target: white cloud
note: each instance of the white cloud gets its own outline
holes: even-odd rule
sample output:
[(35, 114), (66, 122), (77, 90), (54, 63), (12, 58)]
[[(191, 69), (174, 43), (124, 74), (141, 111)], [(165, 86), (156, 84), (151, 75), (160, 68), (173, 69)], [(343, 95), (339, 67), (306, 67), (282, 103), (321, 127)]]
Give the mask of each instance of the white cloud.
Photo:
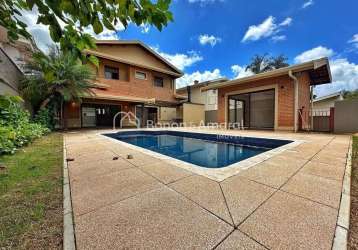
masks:
[(325, 95), (342, 90), (353, 90), (358, 89), (358, 64), (352, 63), (354, 62), (350, 62), (345, 58), (330, 60), (330, 64), (333, 82), (330, 84), (319, 85), (315, 88), (315, 92), (317, 96), (321, 96)]
[(294, 61), (297, 63), (301, 63), (324, 57), (330, 57), (334, 55), (334, 51), (325, 47), (321, 46), (318, 46), (318, 47), (308, 50), (300, 54), (294, 58)]
[(147, 34), (148, 32), (149, 34), (150, 29), (150, 25), (148, 24), (142, 24), (140, 25), (141, 33)]
[(159, 47), (152, 47), (152, 49), (158, 53), (172, 64), (181, 70), (184, 70), (185, 68), (190, 66), (198, 62), (203, 60), (203, 57), (198, 54), (198, 52), (194, 51), (189, 51), (185, 54), (181, 53), (171, 54), (160, 51)]
[(240, 78), (249, 76), (253, 75), (253, 72), (249, 70), (247, 72), (246, 70), (246, 66), (234, 65), (232, 65), (231, 68), (232, 71), (234, 75), (235, 80), (236, 78)]
[(255, 25), (251, 25), (246, 32), (242, 40), (242, 42), (251, 41), (256, 41), (261, 39), (264, 38), (270, 37), (275, 35), (281, 31), (283, 27), (288, 26), (292, 23), (292, 18), (288, 17), (283, 21), (281, 23), (277, 24), (275, 18), (272, 16), (270, 16), (264, 20), (261, 24)]
[(120, 38), (118, 34), (119, 31), (123, 31), (125, 28), (123, 24), (119, 22), (116, 26), (115, 24), (115, 30), (110, 30), (105, 27), (103, 27), (103, 31), (99, 34), (96, 34), (93, 30), (91, 26), (88, 26), (83, 29), (84, 31), (84, 32), (88, 33), (98, 40), (116, 40)]
[(314, 4), (314, 1), (313, 0), (309, 0), (305, 2), (304, 3), (302, 6), (303, 10), (304, 9)]
[(291, 24), (293, 20), (291, 17), (287, 17), (286, 19), (279, 24), (279, 26), (287, 26), (291, 25)]
[(349, 62), (347, 58), (332, 58), (336, 53), (331, 49), (321, 46), (319, 46), (310, 50), (306, 51), (295, 57), (295, 62), (299, 63), (323, 57), (329, 57), (330, 66), (332, 77), (332, 83), (328, 84), (318, 85), (315, 89), (315, 93), (319, 96), (326, 95), (338, 91), (345, 89), (346, 90), (353, 90), (358, 88), (358, 64), (351, 62)]
[(284, 41), (288, 38), (284, 35), (276, 35), (274, 36), (270, 39), (274, 42), (277, 42)]
[(38, 13), (35, 9), (31, 11), (22, 11), (22, 16), (19, 17), (19, 19), (27, 24), (27, 31), (32, 35), (35, 42), (39, 49), (43, 50), (44, 52), (48, 51), (48, 47), (54, 44), (50, 36), (49, 31), (47, 26), (42, 24), (35, 24), (37, 23)]
[(204, 34), (205, 35), (200, 35), (198, 39), (201, 45), (204, 45), (209, 44), (213, 47), (218, 43), (219, 43), (223, 40), (219, 37), (216, 37), (212, 35)]
[(352, 38), (352, 39), (348, 41), (348, 43), (352, 43), (354, 47), (358, 49), (358, 34), (355, 34)]
[(207, 71), (201, 72), (197, 71), (190, 74), (183, 74), (185, 75), (180, 78), (179, 77), (176, 81), (176, 87), (179, 88), (190, 85), (192, 85), (195, 80), (199, 81), (200, 82), (211, 80), (212, 80), (223, 77), (219, 69), (215, 69), (212, 71)]
[[(31, 11), (22, 11), (22, 16), (18, 18), (23, 21), (28, 25), (27, 29), (32, 35), (38, 47), (42, 50), (46, 52), (48, 51), (48, 47), (54, 44), (50, 36), (48, 26), (41, 24), (37, 24), (38, 12), (36, 8)], [(118, 23), (115, 27), (116, 31), (109, 30), (104, 27), (103, 32), (97, 35), (90, 26), (83, 28), (84, 32), (89, 33), (97, 39), (110, 40), (114, 40), (119, 39), (117, 32), (125, 29), (121, 23)], [(61, 27), (63, 28), (66, 25), (60, 20), (58, 20)]]

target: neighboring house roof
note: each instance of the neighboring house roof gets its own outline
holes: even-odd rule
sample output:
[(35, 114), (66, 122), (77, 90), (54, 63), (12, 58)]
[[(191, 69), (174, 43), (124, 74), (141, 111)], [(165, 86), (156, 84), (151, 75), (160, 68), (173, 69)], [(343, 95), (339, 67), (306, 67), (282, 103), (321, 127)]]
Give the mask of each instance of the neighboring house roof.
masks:
[(343, 92), (341, 91), (339, 92), (331, 93), (331, 94), (320, 97), (313, 100), (313, 103), (321, 102), (322, 101), (326, 101), (328, 99), (334, 98), (338, 97), (343, 99)]
[(224, 82), (215, 84), (212, 84), (202, 88), (202, 92), (211, 89), (215, 89), (234, 85), (239, 84), (248, 83), (264, 79), (281, 76), (288, 75), (290, 71), (293, 73), (303, 72), (304, 71), (308, 71), (311, 81), (311, 85), (316, 85), (330, 83), (332, 80), (330, 68), (328, 58), (325, 57), (320, 59), (314, 60), (300, 64), (298, 64), (257, 74), (250, 76), (236, 79), (229, 81)]
[(116, 56), (111, 55), (94, 50), (85, 50), (84, 53), (91, 54), (95, 55), (95, 56), (107, 59), (133, 65), (136, 66), (149, 69), (168, 74), (178, 77), (182, 76), (184, 73), (172, 64), (158, 53), (140, 41), (136, 40), (97, 40), (96, 43), (98, 45), (137, 45), (143, 48), (170, 68), (173, 70), (171, 71), (165, 70), (160, 68), (147, 65), (146, 65), (141, 62), (130, 61), (130, 60)]
[(192, 85), (190, 85), (180, 88), (175, 91), (178, 93), (182, 93), (187, 91), (187, 87), (190, 86), (192, 89), (199, 88), (211, 85), (212, 84), (226, 82), (230, 79), (223, 77), (221, 78), (219, 78), (202, 82), (196, 83)]

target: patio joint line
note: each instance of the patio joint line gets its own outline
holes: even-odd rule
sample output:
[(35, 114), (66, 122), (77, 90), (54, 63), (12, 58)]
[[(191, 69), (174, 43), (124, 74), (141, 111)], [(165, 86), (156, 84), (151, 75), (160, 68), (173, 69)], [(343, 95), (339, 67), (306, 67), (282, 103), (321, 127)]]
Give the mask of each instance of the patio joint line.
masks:
[(228, 205), (227, 202), (226, 197), (223, 190), (221, 185), (220, 182), (218, 184), (219, 186), (224, 199), (225, 205), (227, 209), (233, 224), (234, 228), (237, 229), (236, 225), (235, 224), (234, 220)]
[[(234, 223), (232, 224), (224, 219), (217, 215), (213, 212), (202, 206), (196, 202), (185, 195), (170, 187), (169, 184), (166, 184), (154, 176), (146, 172), (139, 167), (133, 163), (124, 158), (119, 155), (116, 155), (119, 157), (127, 161), (145, 174), (146, 174), (152, 177), (165, 186), (169, 189), (182, 196), (190, 201), (201, 208), (213, 215), (224, 222), (231, 226), (235, 229), (235, 225)], [(197, 174), (193, 174), (193, 175), (186, 176), (180, 179), (183, 179), (187, 177), (190, 177)], [(110, 150), (112, 151), (111, 148)]]
[(254, 213), (261, 207), (274, 195), (279, 191), (283, 191), (280, 189), (289, 182), (292, 178), (294, 176), (306, 165), (309, 161), (326, 147), (335, 137), (335, 136), (331, 138), (328, 143), (327, 143), (319, 150), (309, 159), (296, 171), (277, 189), (266, 199), (255, 209), (247, 216), (237, 225), (238, 228)]
[(119, 200), (114, 201), (90, 210), (86, 212), (75, 215), (78, 217), (81, 217), (92, 213), (97, 212), (97, 211), (107, 207), (112, 206), (118, 203), (125, 201), (125, 200), (133, 198), (139, 195), (141, 195), (149, 192), (154, 191), (158, 189), (163, 188), (163, 186), (162, 186), (152, 189), (141, 192), (135, 194)]
[(265, 248), (269, 250), (271, 250), (269, 247), (265, 246), (265, 245), (254, 238), (246, 233), (247, 232), (244, 232), (239, 229), (236, 229), (243, 234), (257, 243)]
[(206, 211), (213, 215), (224, 222), (229, 225), (234, 229), (235, 229), (234, 224), (232, 224), (219, 216), (220, 215), (217, 215), (213, 212), (204, 207), (195, 201), (191, 199), (187, 196), (170, 187), (171, 186), (167, 186), (167, 188), (173, 191), (187, 199), (195, 204)]
[(213, 250), (215, 249), (222, 244), (222, 242), (224, 242), (235, 230), (235, 228), (230, 232), (222, 239), (211, 249)]

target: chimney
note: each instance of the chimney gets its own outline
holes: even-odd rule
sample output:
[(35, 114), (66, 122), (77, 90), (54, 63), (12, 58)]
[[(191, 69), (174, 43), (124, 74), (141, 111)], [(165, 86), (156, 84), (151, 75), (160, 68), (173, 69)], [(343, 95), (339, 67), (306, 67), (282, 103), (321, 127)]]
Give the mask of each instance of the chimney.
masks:
[(199, 81), (198, 80), (194, 80), (194, 85), (199, 83)]
[(188, 95), (187, 102), (189, 102), (190, 104), (191, 100), (191, 86), (188, 85), (187, 88), (187, 97)]

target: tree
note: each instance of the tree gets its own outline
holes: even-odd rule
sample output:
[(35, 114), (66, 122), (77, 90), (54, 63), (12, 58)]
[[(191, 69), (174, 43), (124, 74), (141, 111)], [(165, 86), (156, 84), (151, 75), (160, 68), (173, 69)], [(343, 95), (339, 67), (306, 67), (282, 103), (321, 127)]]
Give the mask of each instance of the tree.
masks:
[(353, 100), (354, 100), (358, 99), (358, 89), (350, 91), (344, 91), (343, 95), (344, 97), (344, 99)]
[(270, 66), (270, 62), (267, 54), (263, 54), (265, 55), (256, 55), (251, 59), (251, 63), (246, 67), (246, 71), (250, 70), (251, 71), (256, 74), (264, 72), (271, 70)]
[(55, 105), (60, 112), (61, 121), (62, 119), (63, 102), (72, 101), (79, 101), (81, 97), (93, 95), (93, 91), (90, 89), (95, 86), (93, 82), (95, 78), (95, 76), (92, 69), (87, 65), (82, 64), (76, 57), (71, 54), (60, 52), (57, 48), (52, 48), (48, 56), (42, 52), (36, 53), (33, 56), (33, 60), (27, 67), (32, 73), (25, 76), (20, 85), (20, 90), (24, 97), (30, 101), (33, 104), (35, 111), (47, 106), (51, 102)]
[(271, 69), (277, 69), (289, 66), (289, 64), (287, 62), (288, 58), (286, 57), (282, 54), (276, 57), (271, 57), (270, 60), (270, 64), (269, 62)]
[(31, 10), (37, 10), (39, 14), (37, 21), (38, 24), (43, 24), (49, 27), (50, 35), (53, 41), (60, 44), (60, 48), (65, 52), (70, 52), (83, 61), (89, 60), (97, 64), (96, 58), (92, 56), (88, 58), (81, 54), (82, 49), (94, 49), (95, 45), (93, 37), (84, 32), (84, 28), (89, 27), (97, 34), (101, 33), (105, 27), (110, 30), (115, 30), (115, 26), (121, 22), (126, 28), (130, 22), (138, 25), (149, 24), (155, 26), (159, 31), (173, 19), (172, 14), (169, 10), (170, 0), (159, 0), (154, 3), (150, 0), (80, 0), (76, 1), (68, 0), (58, 0), (54, 1), (40, 0), (0, 0), (0, 25), (4, 27), (8, 30), (8, 36), (11, 42), (22, 36), (29, 39), (31, 36), (26, 29), (27, 25), (20, 20), (22, 11)]
[(288, 59), (282, 54), (276, 57), (273, 56), (269, 58), (267, 53), (266, 53), (262, 55), (256, 55), (251, 59), (251, 63), (246, 67), (246, 71), (250, 70), (251, 71), (256, 74), (266, 72), (271, 70), (289, 66), (287, 62)]

